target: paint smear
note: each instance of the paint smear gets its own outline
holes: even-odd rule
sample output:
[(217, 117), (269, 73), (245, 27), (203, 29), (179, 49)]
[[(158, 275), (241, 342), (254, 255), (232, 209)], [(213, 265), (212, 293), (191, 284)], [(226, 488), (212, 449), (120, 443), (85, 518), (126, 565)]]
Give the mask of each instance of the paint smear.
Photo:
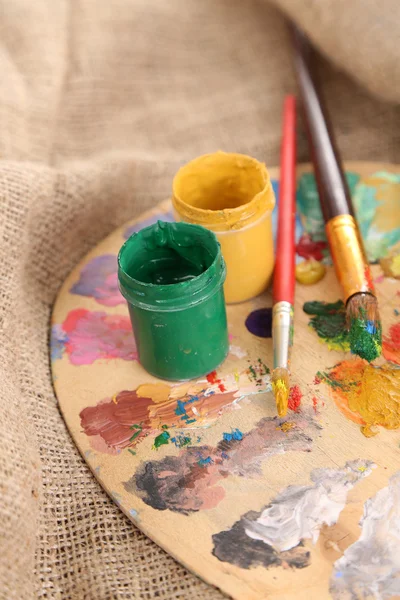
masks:
[(284, 433), (278, 426), (285, 421), (276, 417), (266, 417), (260, 420), (253, 429), (246, 433), (236, 430), (224, 435), (216, 447), (208, 446), (188, 447), (182, 450), (178, 456), (168, 456), (158, 461), (148, 461), (141, 463), (134, 476), (124, 484), (126, 490), (140, 496), (145, 503), (158, 510), (169, 510), (186, 514), (197, 511), (211, 509), (218, 505), (225, 496), (225, 490), (219, 483), (231, 474), (244, 477), (262, 477), (261, 465), (264, 461), (274, 455), (292, 451), (310, 452), (312, 445), (312, 435), (320, 432), (320, 426), (314, 420), (312, 415), (296, 414), (291, 420), (294, 426)]
[[(168, 384), (141, 384), (137, 390), (120, 392), (111, 399), (105, 399), (96, 405), (83, 409), (80, 414), (82, 427), (87, 436), (100, 436), (111, 450), (134, 446), (150, 433), (166, 428), (195, 429), (199, 427), (208, 427), (218, 418), (222, 411), (233, 410), (244, 397), (270, 390), (269, 375), (265, 374), (261, 379), (262, 384), (251, 380), (247, 370), (236, 376), (232, 374), (219, 378), (215, 372), (207, 377), (213, 381), (201, 380), (169, 386)], [(140, 424), (140, 433), (132, 432), (132, 427)], [(177, 439), (188, 434), (178, 432), (175, 437)]]
[(100, 359), (111, 359), (138, 360), (136, 346), (129, 317), (117, 315), (110, 315), (104, 312), (94, 312), (84, 309), (76, 309), (69, 312), (62, 325), (57, 324), (52, 327), (51, 340), (52, 358), (61, 358), (65, 350), (71, 363), (78, 366), (91, 364)]
[(323, 525), (331, 526), (336, 523), (346, 503), (347, 495), (357, 482), (372, 472), (373, 463), (365, 460), (348, 461), (344, 467), (340, 469), (323, 468), (313, 469), (310, 476), (313, 485), (298, 486), (294, 485), (289, 486), (276, 496), (256, 520), (248, 523), (245, 530), (247, 535), (253, 539), (261, 541), (270, 546), (279, 552), (287, 551), (297, 546), (302, 540), (311, 539), (315, 545), (319, 536), (320, 530)]
[(263, 338), (272, 338), (272, 308), (262, 308), (253, 311), (249, 314), (245, 322), (245, 325), (249, 332), (256, 336)]
[(382, 349), (384, 357), (388, 360), (400, 366), (400, 322), (391, 326), (389, 330), (389, 334), (387, 336), (383, 336), (382, 345)]
[(379, 425), (388, 429), (396, 429), (400, 427), (400, 369), (387, 364), (380, 366), (373, 366), (360, 359), (353, 359), (340, 362), (326, 372), (317, 374), (323, 382), (330, 387), (330, 392), (337, 406), (348, 418), (361, 424), (361, 431), (365, 436), (370, 437), (378, 432), (371, 427)]
[(378, 491), (375, 496), (367, 500), (364, 506), (364, 513), (360, 523), (361, 528), (361, 534), (358, 540), (346, 549), (342, 557), (335, 562), (330, 582), (330, 592), (334, 600), (351, 600), (355, 598), (376, 598), (382, 600), (400, 595), (400, 470), (390, 478), (388, 486)]
[(303, 258), (307, 259), (313, 259), (316, 261), (321, 261), (327, 256), (329, 256), (328, 245), (326, 241), (313, 241), (309, 234), (305, 233), (300, 238), (296, 245), (296, 253)]
[(315, 331), (321, 341), (325, 343), (330, 350), (345, 352), (350, 351), (350, 343), (346, 323), (346, 313), (344, 304), (340, 299), (337, 302), (329, 303), (318, 301), (307, 302), (303, 305), (303, 309), (308, 315), (312, 315), (309, 322), (309, 326)]
[(70, 288), (70, 293), (95, 299), (98, 303), (107, 306), (116, 306), (125, 303), (125, 300), (121, 294), (118, 287), (117, 264), (117, 256), (112, 254), (104, 254), (96, 257), (90, 260), (81, 270), (79, 280)]
[(356, 187), (353, 202), (357, 219), (369, 262), (375, 262), (386, 256), (389, 252), (400, 240), (400, 212), (398, 208), (400, 200), (400, 175), (382, 171), (362, 179)]
[(147, 383), (139, 386), (136, 391), (138, 397), (144, 397), (151, 398), (155, 404), (166, 402), (169, 398), (169, 394), (171, 389), (171, 385), (160, 383)]
[(259, 566), (266, 568), (274, 567), (295, 568), (303, 568), (310, 565), (310, 552), (301, 544), (295, 548), (286, 552), (276, 552), (272, 547), (261, 541), (250, 538), (246, 533), (245, 529), (249, 523), (256, 520), (261, 514), (254, 511), (249, 511), (228, 530), (212, 535), (213, 545), (214, 543), (212, 554), (222, 562), (226, 562), (241, 568), (246, 569)]
[(142, 229), (151, 225), (155, 224), (158, 220), (166, 222), (174, 222), (175, 220), (173, 215), (172, 210), (165, 212), (158, 212), (145, 219), (130, 226), (125, 230), (123, 235), (126, 240), (134, 233), (136, 233)]
[(299, 411), (301, 406), (301, 402), (303, 395), (299, 386), (295, 385), (290, 388), (290, 391), (288, 401), (288, 408), (294, 412), (298, 412)]
[(397, 279), (400, 279), (400, 253), (396, 253), (384, 258), (379, 261), (385, 276)]
[(238, 346), (234, 345), (230, 345), (229, 348), (229, 354), (236, 357), (236, 358), (241, 359), (246, 357), (248, 353), (246, 352), (248, 351), (243, 350)]

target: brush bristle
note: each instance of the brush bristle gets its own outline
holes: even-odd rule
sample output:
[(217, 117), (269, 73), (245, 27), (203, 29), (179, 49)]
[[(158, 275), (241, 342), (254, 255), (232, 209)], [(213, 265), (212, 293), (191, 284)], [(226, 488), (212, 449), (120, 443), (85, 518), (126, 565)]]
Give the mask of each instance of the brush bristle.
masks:
[(351, 352), (370, 362), (377, 358), (381, 354), (382, 348), (382, 331), (380, 318), (378, 308), (377, 299), (371, 293), (358, 293), (351, 297), (348, 302), (346, 308), (350, 345)]
[(289, 374), (287, 369), (283, 368), (278, 368), (273, 371), (271, 380), (273, 392), (275, 397), (278, 415), (281, 417), (285, 416), (287, 412), (290, 387), (289, 380)]

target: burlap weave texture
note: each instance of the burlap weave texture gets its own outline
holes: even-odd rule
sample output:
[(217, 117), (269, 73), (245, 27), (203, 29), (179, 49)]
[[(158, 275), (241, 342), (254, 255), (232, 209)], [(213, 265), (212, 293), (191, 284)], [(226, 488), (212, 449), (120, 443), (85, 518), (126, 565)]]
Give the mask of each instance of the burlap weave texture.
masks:
[[(219, 149), (249, 153), (273, 166), (279, 162), (280, 119), (283, 94), (294, 90), (289, 44), (283, 20), (275, 5), (280, 5), (303, 25), (323, 52), (320, 69), (339, 144), (346, 159), (400, 162), (399, 124), (400, 64), (398, 57), (400, 22), (398, 0), (306, 0), (276, 0), (273, 4), (259, 0), (21, 0), (0, 1), (0, 428), (0, 600), (54, 599), (73, 600), (220, 598), (222, 594), (198, 580), (134, 528), (100, 488), (76, 450), (58, 410), (51, 383), (48, 353), (48, 327), (52, 304), (65, 277), (86, 252), (121, 223), (168, 196), (172, 177), (179, 165), (197, 155)], [(299, 136), (299, 160), (308, 160), (304, 135)]]

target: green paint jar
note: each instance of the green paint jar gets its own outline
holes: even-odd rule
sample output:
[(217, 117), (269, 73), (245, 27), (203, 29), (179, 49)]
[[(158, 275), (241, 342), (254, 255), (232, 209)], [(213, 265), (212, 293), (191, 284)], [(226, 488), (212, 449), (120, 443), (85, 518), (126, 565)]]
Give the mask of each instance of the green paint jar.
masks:
[(121, 248), (118, 258), (118, 275), (120, 289), (128, 304), (140, 362), (149, 373), (161, 379), (174, 380), (186, 380), (203, 376), (218, 367), (227, 356), (229, 347), (223, 285), (226, 275), (226, 270), (217, 239), (213, 233), (200, 226), (183, 223), (158, 222), (132, 235)]

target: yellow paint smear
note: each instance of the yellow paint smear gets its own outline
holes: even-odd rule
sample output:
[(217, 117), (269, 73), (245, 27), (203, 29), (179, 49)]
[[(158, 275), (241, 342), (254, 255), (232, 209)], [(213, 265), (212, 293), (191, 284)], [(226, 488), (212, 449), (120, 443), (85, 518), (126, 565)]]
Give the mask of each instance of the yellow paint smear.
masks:
[(380, 367), (374, 367), (371, 365), (367, 365), (363, 372), (360, 385), (352, 387), (348, 393), (348, 405), (351, 410), (357, 413), (361, 416), (365, 423), (361, 428), (362, 433), (367, 437), (370, 437), (376, 433), (370, 428), (377, 425), (383, 426), (388, 429), (396, 429), (400, 427), (400, 369), (396, 369), (388, 365)]
[(278, 429), (284, 432), (286, 432), (292, 429), (296, 425), (292, 422), (284, 422), (284, 423), (275, 429), (279, 430)]
[(288, 406), (289, 389), (285, 382), (282, 378), (278, 378), (274, 381), (272, 381), (272, 386), (275, 398), (277, 409), (278, 415), (282, 417), (286, 415)]
[(380, 264), (385, 276), (400, 279), (400, 253), (394, 255), (393, 254), (387, 257), (380, 260)]
[(168, 400), (171, 389), (169, 385), (161, 383), (147, 383), (139, 386), (136, 391), (137, 396), (140, 397), (151, 398), (154, 403), (160, 403), (165, 402)]

